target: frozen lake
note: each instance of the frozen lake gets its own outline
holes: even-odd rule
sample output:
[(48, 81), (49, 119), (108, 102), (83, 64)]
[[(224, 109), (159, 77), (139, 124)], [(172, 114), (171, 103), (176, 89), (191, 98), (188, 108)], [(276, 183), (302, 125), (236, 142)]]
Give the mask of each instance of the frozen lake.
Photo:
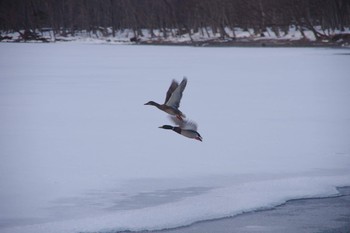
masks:
[[(74, 42), (50, 44), (0, 44), (0, 231), (6, 233), (45, 233), (104, 232), (122, 230), (160, 229), (185, 225), (195, 221), (235, 215), (246, 211), (274, 206), (294, 198), (330, 196), (338, 194), (335, 187), (350, 185), (350, 49), (290, 48), (210, 48), (84, 44)], [(189, 79), (180, 108), (188, 117), (198, 123), (203, 142), (192, 140), (157, 127), (170, 123), (165, 113), (143, 104), (150, 100), (162, 102), (172, 79), (181, 80), (184, 75)]]

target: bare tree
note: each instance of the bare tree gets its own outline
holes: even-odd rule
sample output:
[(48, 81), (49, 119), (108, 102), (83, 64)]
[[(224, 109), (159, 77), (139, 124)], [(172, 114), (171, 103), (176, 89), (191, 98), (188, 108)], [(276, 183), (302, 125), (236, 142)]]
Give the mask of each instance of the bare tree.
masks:
[[(288, 1), (272, 0), (142, 0), (77, 0), (73, 1), (63, 0), (1, 0), (0, 5), (0, 31), (24, 31), (34, 33), (37, 29), (50, 28), (57, 34), (63, 35), (74, 34), (84, 31), (96, 36), (100, 33), (107, 33), (107, 28), (111, 29), (112, 36), (116, 36), (116, 30), (132, 29), (135, 36), (142, 36), (142, 29), (148, 29), (153, 37), (155, 28), (162, 32), (163, 37), (180, 35), (184, 33), (191, 35), (197, 31), (210, 37), (210, 31), (217, 33), (223, 38), (231, 37), (226, 30), (230, 28), (233, 33), (237, 27), (244, 29), (253, 28), (257, 36), (263, 35), (267, 28), (271, 28), (278, 36), (280, 32), (287, 33), (291, 26), (296, 26), (302, 33), (306, 30), (311, 30), (318, 40), (328, 36), (335, 30), (343, 30), (350, 25), (350, 0), (292, 0)], [(319, 25), (323, 30), (316, 29)]]

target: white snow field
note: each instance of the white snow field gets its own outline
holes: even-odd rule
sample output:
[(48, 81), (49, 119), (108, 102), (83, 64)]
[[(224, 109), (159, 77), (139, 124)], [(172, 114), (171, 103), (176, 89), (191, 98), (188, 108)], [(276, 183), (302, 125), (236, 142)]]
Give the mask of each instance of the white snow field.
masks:
[[(201, 220), (231, 216), (248, 211), (271, 207), (295, 198), (338, 195), (335, 187), (350, 185), (350, 55), (349, 49), (289, 48), (209, 48), (86, 44), (76, 43), (36, 44), (3, 44), (0, 48), (0, 230), (4, 233), (44, 233), (111, 232), (126, 230), (159, 229), (185, 225)], [(203, 142), (186, 138), (171, 131), (159, 129), (161, 125), (171, 123), (165, 113), (151, 106), (144, 105), (149, 99), (162, 103), (172, 79), (181, 80), (184, 75), (188, 80), (180, 108), (188, 117), (198, 123)]]

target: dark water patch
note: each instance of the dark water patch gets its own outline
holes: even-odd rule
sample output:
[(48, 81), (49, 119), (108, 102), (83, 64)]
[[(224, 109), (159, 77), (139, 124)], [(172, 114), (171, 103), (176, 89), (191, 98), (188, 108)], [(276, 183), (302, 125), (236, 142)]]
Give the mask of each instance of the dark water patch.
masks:
[(176, 228), (152, 231), (121, 231), (112, 233), (170, 233), (230, 233), (235, 232), (254, 233), (259, 232), (278, 233), (282, 232), (287, 233), (348, 233), (350, 228), (350, 187), (338, 187), (339, 194), (331, 197), (317, 198), (305, 198), (290, 200), (283, 204), (270, 209), (261, 210), (244, 213), (236, 216), (197, 222), (187, 226), (183, 226)]
[(336, 53), (333, 55), (350, 55), (350, 53)]
[(186, 188), (165, 189), (132, 193), (117, 191), (119, 190), (101, 191), (96, 190), (88, 192), (81, 196), (61, 198), (53, 201), (51, 206), (46, 208), (50, 217), (65, 219), (79, 215), (83, 213), (87, 216), (96, 215), (97, 217), (100, 213), (104, 213), (107, 211), (113, 212), (114, 211), (140, 209), (159, 205), (179, 201), (185, 198), (200, 195), (209, 191), (214, 188), (208, 187), (184, 187)]
[(120, 210), (135, 209), (149, 207), (177, 201), (187, 197), (196, 196), (207, 192), (213, 188), (205, 187), (188, 187), (186, 188), (173, 189), (163, 190), (158, 190), (150, 192), (145, 192), (139, 193), (133, 196), (130, 196), (122, 200), (116, 201), (114, 205), (108, 209), (113, 210)]
[[(36, 223), (45, 223), (49, 221), (48, 219), (42, 218), (5, 218), (1, 219), (0, 217), (0, 229), (3, 228), (5, 228), (19, 226)], [(1, 233), (1, 229), (0, 231)]]

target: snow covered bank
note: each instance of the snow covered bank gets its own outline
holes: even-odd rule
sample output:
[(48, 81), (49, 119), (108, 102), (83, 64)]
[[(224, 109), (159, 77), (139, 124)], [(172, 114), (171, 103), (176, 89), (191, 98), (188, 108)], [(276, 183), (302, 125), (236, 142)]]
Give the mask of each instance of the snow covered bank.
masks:
[[(188, 224), (194, 221), (229, 216), (251, 210), (273, 206), (292, 198), (337, 195), (336, 186), (350, 185), (350, 147), (350, 109), (348, 49), (197, 48), (185, 47), (96, 45), (75, 43), (27, 44), (0, 44), (0, 113), (0, 232), (105, 232), (119, 230), (157, 229)], [(166, 115), (158, 110), (142, 105), (149, 100), (162, 101), (172, 78), (181, 79), (185, 74), (189, 80), (181, 104), (181, 111), (199, 124), (199, 130), (204, 139), (203, 144), (160, 129), (157, 127), (168, 122)]]
[(315, 27), (315, 30), (325, 36), (322, 40), (316, 40), (314, 33), (310, 30), (304, 29), (302, 30), (292, 26), (285, 30), (277, 29), (269, 27), (259, 35), (252, 29), (233, 28), (225, 27), (225, 38), (218, 32), (214, 32), (210, 27), (206, 28), (201, 28), (195, 31), (193, 30), (189, 33), (185, 31), (180, 31), (176, 29), (165, 29), (165, 31), (144, 29), (139, 31), (139, 33), (129, 29), (119, 30), (115, 32), (115, 36), (112, 36), (112, 28), (103, 28), (94, 32), (83, 31), (72, 34), (60, 33), (55, 33), (50, 29), (31, 31), (26, 32), (22, 30), (15, 32), (1, 32), (1, 41), (6, 42), (44, 42), (71, 41), (89, 43), (124, 44), (131, 44), (135, 43), (144, 44), (195, 45), (206, 46), (215, 45), (238, 46), (349, 46), (350, 40), (350, 31), (348, 28), (342, 32), (337, 30), (333, 31), (329, 30), (325, 31), (320, 27)]

